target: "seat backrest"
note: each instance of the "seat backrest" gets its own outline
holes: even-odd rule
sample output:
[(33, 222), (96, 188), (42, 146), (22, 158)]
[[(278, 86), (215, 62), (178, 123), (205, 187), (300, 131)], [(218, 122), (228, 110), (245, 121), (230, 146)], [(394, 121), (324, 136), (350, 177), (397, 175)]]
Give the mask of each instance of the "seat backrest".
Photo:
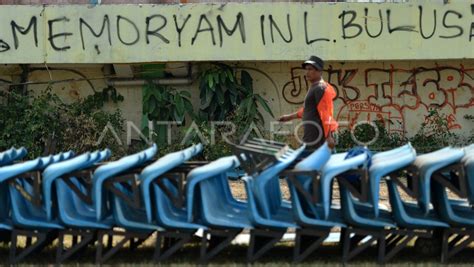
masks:
[(152, 223), (154, 211), (153, 213), (152, 203), (151, 199), (153, 198), (152, 193), (153, 192), (152, 185), (153, 182), (162, 177), (162, 175), (184, 163), (185, 161), (198, 154), (202, 149), (202, 145), (198, 146), (199, 147), (193, 146), (186, 149), (168, 154), (158, 159), (158, 160), (144, 168), (139, 177), (141, 182), (140, 185), (141, 195), (142, 195), (148, 222)]
[(419, 195), (418, 202), (420, 206), (427, 215), (430, 209), (431, 197), (431, 181), (433, 173), (456, 162), (460, 162), (464, 156), (464, 152), (462, 149), (458, 149), (448, 147), (429, 153), (419, 156), (418, 156), (414, 163), (418, 167), (420, 175), (419, 184)]
[(21, 160), (27, 154), (27, 150), (23, 147), (22, 147), (18, 149), (14, 148), (12, 148), (6, 152), (7, 156), (8, 156), (8, 160), (6, 163), (6, 164), (10, 164), (14, 162), (15, 161)]
[(331, 156), (331, 157), (322, 170), (320, 179), (321, 183), (320, 190), (324, 213), (324, 218), (328, 218), (330, 210), (331, 204), (331, 198), (332, 186), (334, 181), (336, 177), (340, 177), (342, 180), (341, 174), (345, 173), (345, 172), (358, 169), (362, 166), (366, 165), (367, 160), (367, 156), (365, 153), (346, 159), (347, 153), (340, 153)]
[(257, 176), (253, 178), (254, 182), (254, 186), (253, 191), (255, 200), (258, 208), (264, 218), (269, 219), (276, 213), (277, 213), (282, 204), (283, 198), (280, 187), (280, 179), (279, 174), (294, 162), (304, 150), (305, 146), (304, 145), (296, 150), (291, 150), (284, 155), (281, 160), (263, 171)]
[[(52, 164), (45, 169), (42, 174), (43, 178), (42, 186), (43, 192), (43, 200), (45, 207), (48, 219), (51, 220), (53, 215), (53, 210), (52, 210), (54, 198), (53, 196), (55, 191), (54, 185), (56, 185), (55, 181), (68, 174), (74, 172), (83, 170), (89, 168), (94, 164), (106, 158), (110, 155), (110, 151), (107, 148), (106, 150), (93, 152), (94, 153), (85, 153), (76, 157), (63, 161), (58, 163)], [(67, 190), (74, 194), (76, 194), (71, 190)]]
[(433, 201), (432, 202), (433, 206), (437, 213), (440, 218), (449, 223), (451, 223), (451, 218), (453, 217), (454, 213), (449, 200), (446, 190), (444, 186), (437, 182), (434, 182), (431, 187), (431, 193), (433, 197)]
[[(326, 142), (325, 144), (294, 166), (294, 171), (320, 171), (327, 162), (331, 156), (331, 152)], [(303, 212), (306, 216), (316, 218), (322, 217), (318, 213), (314, 203), (308, 199), (306, 199), (302, 193), (298, 191), (293, 183), (290, 182), (288, 183), (291, 195), (293, 213), (295, 216), (299, 216), (299, 211)], [(312, 187), (313, 177), (305, 175), (297, 175), (296, 179), (303, 187), (306, 192), (311, 193), (312, 191)]]
[[(17, 219), (19, 218), (27, 217), (32, 218), (37, 217), (39, 221), (44, 221), (44, 211), (42, 206), (39, 207), (34, 205), (29, 201), (12, 185), (9, 186), (10, 201), (12, 208), (12, 219), (17, 222), (21, 220)], [(14, 183), (20, 186), (27, 192), (31, 195), (33, 192), (33, 186), (21, 178), (19, 178), (14, 181)]]
[(185, 157), (185, 161), (187, 161), (191, 159), (193, 157), (197, 155), (202, 152), (203, 147), (201, 143), (194, 145), (186, 149), (182, 150), (182, 153), (183, 151)]
[[(82, 216), (89, 216), (85, 219), (90, 221), (90, 215), (95, 206), (89, 205), (85, 202), (67, 185), (63, 179), (56, 179), (55, 182), (56, 193), (57, 203), (57, 211), (59, 219), (67, 218), (68, 220), (73, 219), (83, 219)], [(88, 189), (81, 184), (77, 178), (72, 177), (68, 180), (83, 193), (86, 194)]]
[(408, 143), (404, 145), (396, 148), (391, 149), (387, 151), (378, 152), (373, 155), (372, 159), (375, 160), (392, 157), (396, 154), (403, 152), (412, 150), (413, 148), (411, 144), (412, 143)]
[(155, 145), (141, 152), (124, 157), (116, 161), (110, 162), (99, 167), (94, 172), (92, 180), (92, 199), (95, 207), (97, 220), (102, 220), (106, 216), (111, 213), (110, 206), (107, 205), (108, 195), (110, 193), (105, 190), (104, 184), (107, 180), (136, 167), (140, 166), (152, 158), (156, 152), (156, 145)]
[(382, 157), (373, 157), (372, 165), (369, 170), (369, 188), (370, 196), (369, 200), (371, 201), (374, 208), (374, 215), (377, 217), (379, 213), (380, 185), (383, 179), (388, 175), (393, 172), (404, 168), (410, 165), (415, 161), (416, 157), (416, 152), (413, 148), (411, 149), (397, 149), (396, 148), (397, 152), (389, 153), (390, 156)]
[[(182, 226), (187, 224), (186, 211), (184, 207), (176, 207), (173, 202), (157, 184), (152, 184), (154, 194), (155, 202), (154, 212), (156, 220), (160, 226), (164, 226), (166, 228), (181, 228)], [(175, 195), (179, 192), (174, 185), (168, 180), (164, 178), (163, 184), (171, 194)]]
[(471, 156), (464, 161), (465, 171), (465, 175), (467, 176), (468, 194), (468, 198), (471, 204), (474, 204), (474, 156)]
[(0, 168), (0, 183), (6, 182), (10, 179), (14, 178), (14, 177), (23, 173), (32, 171), (41, 168), (42, 164), (43, 164), (40, 158), (12, 165), (4, 166)]
[[(187, 217), (189, 222), (193, 221), (193, 214), (198, 214), (200, 209), (206, 209), (210, 208), (209, 205), (213, 205), (211, 198), (216, 199), (221, 201), (232, 202), (233, 198), (227, 179), (226, 173), (233, 170), (239, 166), (239, 163), (236, 156), (230, 156), (228, 157), (223, 157), (208, 164), (194, 169), (188, 174), (186, 188), (186, 205), (188, 214)], [(207, 193), (203, 193), (203, 191), (213, 192), (212, 196)], [(206, 188), (201, 188), (202, 181), (207, 181), (202, 186)]]

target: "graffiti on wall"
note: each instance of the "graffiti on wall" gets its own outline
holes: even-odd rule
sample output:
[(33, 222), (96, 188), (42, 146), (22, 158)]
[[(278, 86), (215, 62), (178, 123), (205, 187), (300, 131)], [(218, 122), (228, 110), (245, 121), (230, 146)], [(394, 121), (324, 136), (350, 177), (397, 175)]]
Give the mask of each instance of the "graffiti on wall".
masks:
[[(406, 131), (404, 114), (411, 111), (415, 112), (421, 110), (426, 111), (431, 108), (446, 110), (446, 120), (450, 129), (460, 129), (461, 125), (456, 120), (456, 114), (461, 110), (474, 109), (474, 68), (465, 68), (462, 64), (458, 66), (451, 66), (439, 65), (432, 67), (417, 67), (410, 69), (397, 68), (393, 65), (387, 68), (380, 68), (348, 69), (328, 67), (324, 72), (323, 76), (337, 91), (335, 114), (338, 120), (348, 122), (341, 127), (351, 127), (361, 120), (373, 121), (378, 120), (384, 123), (389, 132), (402, 132)], [(284, 85), (282, 91), (283, 98), (287, 103), (299, 105), (303, 103), (309, 85), (305, 77), (304, 69), (297, 67), (291, 69), (291, 80)]]
[[(465, 48), (471, 46), (474, 38), (474, 4), (460, 2), (445, 4), (434, 3), (424, 4), (387, 4), (331, 3), (307, 4), (297, 3), (201, 4), (183, 5), (110, 5), (93, 7), (81, 6), (5, 6), (0, 11), (0, 53), (3, 63), (108, 63), (164, 61), (253, 60), (302, 60), (316, 49), (327, 60), (441, 59), (474, 58), (474, 50)], [(392, 42), (399, 44), (387, 51), (386, 44)]]

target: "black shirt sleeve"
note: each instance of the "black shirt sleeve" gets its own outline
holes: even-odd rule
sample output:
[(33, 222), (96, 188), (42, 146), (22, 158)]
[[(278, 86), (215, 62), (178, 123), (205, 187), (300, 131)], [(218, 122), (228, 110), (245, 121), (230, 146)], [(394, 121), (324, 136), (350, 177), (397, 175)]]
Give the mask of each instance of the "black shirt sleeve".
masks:
[(316, 89), (314, 93), (316, 106), (318, 105), (322, 98), (324, 94), (326, 87), (325, 85), (321, 83), (322, 84), (317, 85), (315, 89)]

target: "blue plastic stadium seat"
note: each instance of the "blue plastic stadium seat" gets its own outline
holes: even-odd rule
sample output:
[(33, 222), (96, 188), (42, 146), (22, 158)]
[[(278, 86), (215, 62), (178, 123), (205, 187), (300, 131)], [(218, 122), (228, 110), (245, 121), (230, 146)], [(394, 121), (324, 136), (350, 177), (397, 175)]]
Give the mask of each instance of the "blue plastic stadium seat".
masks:
[[(407, 201), (402, 199), (401, 194), (396, 183), (392, 179), (386, 180), (389, 193), (389, 199), (392, 210), (392, 216), (398, 227), (409, 229), (430, 229), (447, 227), (447, 224), (440, 220), (432, 208), (428, 205), (428, 212), (425, 212), (421, 201), (423, 195), (419, 194), (415, 202)], [(430, 155), (426, 154), (421, 156), (416, 156), (416, 151), (413, 149), (395, 154), (391, 157), (387, 157), (380, 161), (374, 162), (370, 170), (371, 174), (371, 187), (373, 198), (378, 201), (379, 181), (391, 172), (408, 166), (412, 164), (419, 168), (426, 159), (439, 157), (445, 153), (449, 152), (451, 148), (444, 148)], [(421, 183), (420, 191), (426, 191), (425, 184)], [(375, 208), (375, 215), (379, 211)]]
[[(328, 219), (324, 219), (324, 212), (323, 207), (319, 199), (316, 204), (308, 200), (298, 191), (293, 183), (289, 183), (289, 186), (291, 197), (293, 217), (299, 226), (313, 228), (322, 228), (345, 227), (340, 209), (330, 209)], [(325, 144), (297, 164), (294, 169), (296, 171), (321, 171), (323, 167), (329, 159), (331, 155), (331, 152), (326, 143)], [(312, 184), (312, 177), (303, 175), (299, 175), (295, 177), (298, 181), (308, 193), (311, 192)]]
[(211, 228), (230, 229), (236, 229), (251, 228), (252, 225), (248, 217), (248, 209), (247, 204), (237, 200), (232, 196), (226, 173), (235, 169), (240, 165), (237, 157), (231, 156), (221, 158), (201, 167), (195, 168), (188, 174), (186, 187), (187, 207), (187, 222), (199, 222)]
[[(9, 191), (11, 207), (11, 217), (14, 225), (26, 229), (61, 229), (62, 227), (57, 220), (48, 220), (44, 206), (36, 206), (22, 195), (14, 185), (9, 185)], [(12, 165), (7, 166), (0, 168), (0, 184), (8, 180), (13, 179), (15, 184), (24, 188), (28, 194), (33, 194), (33, 189), (32, 185), (25, 181), (21, 175), (33, 171), (42, 171), (49, 165), (59, 161), (70, 155), (68, 152), (68, 155), (58, 155), (45, 157)]]
[[(305, 145), (295, 150), (291, 150), (286, 153), (284, 158), (277, 162), (272, 166), (264, 170), (260, 174), (253, 178), (254, 187), (252, 189), (257, 206), (263, 218), (277, 220), (285, 223), (289, 227), (295, 227), (294, 219), (293, 218), (291, 204), (284, 202), (280, 187), (280, 179), (279, 174), (283, 171), (295, 161), (305, 149)], [(253, 181), (249, 180), (248, 185)]]
[[(341, 210), (344, 222), (351, 226), (364, 229), (377, 230), (388, 228), (394, 228), (395, 224), (391, 219), (390, 213), (386, 211), (380, 212), (379, 216), (373, 216), (373, 210), (374, 208), (371, 202), (362, 202), (354, 197), (344, 184), (340, 182), (339, 185), (341, 201)], [(324, 219), (329, 219), (332, 204), (330, 199), (332, 188), (331, 184), (335, 177), (352, 170), (362, 169), (363, 170), (367, 168), (369, 157), (368, 151), (362, 151), (362, 153), (346, 159), (347, 153), (336, 154), (331, 157), (328, 162), (323, 168), (321, 178), (323, 207), (324, 213)], [(340, 179), (348, 179), (344, 177), (340, 177)]]
[(428, 214), (427, 214), (420, 208), (418, 203), (415, 203), (403, 200), (395, 182), (388, 180), (387, 185), (389, 193), (389, 198), (390, 204), (392, 208), (392, 214), (393, 218), (399, 227), (411, 229), (428, 229), (448, 227), (448, 226), (445, 222), (441, 221), (432, 208), (430, 208)]
[(447, 147), (437, 151), (422, 155), (417, 157), (414, 163), (414, 165), (418, 167), (420, 175), (419, 185), (420, 189), (420, 197), (419, 202), (420, 206), (426, 215), (428, 215), (430, 208), (430, 189), (431, 181), (433, 173), (447, 166), (460, 161), (464, 156), (464, 150)]
[(434, 182), (432, 187), (434, 196), (433, 201), (433, 205), (438, 213), (440, 218), (451, 226), (461, 228), (468, 228), (472, 229), (474, 226), (474, 212), (471, 207), (467, 200), (453, 200), (449, 198), (444, 186), (437, 182)]
[(448, 196), (445, 186), (435, 181), (432, 186), (433, 204), (440, 217), (441, 218), (452, 226), (460, 228), (470, 228), (474, 227), (474, 213), (471, 207), (472, 203), (474, 190), (473, 191), (474, 179), (474, 145), (463, 148), (464, 154), (461, 160), (464, 168), (464, 173), (467, 184), (467, 197), (462, 199), (452, 199)]
[[(136, 231), (157, 230), (162, 231), (164, 230), (157, 221), (154, 221), (152, 216), (151, 193), (152, 188), (150, 188), (151, 183), (169, 171), (184, 163), (185, 160), (188, 160), (199, 153), (202, 149), (202, 145), (198, 144), (177, 152), (168, 154), (162, 157), (147, 167), (141, 172), (140, 177), (141, 197), (140, 202), (145, 204), (143, 208), (132, 207), (120, 198), (116, 196), (113, 196), (113, 204), (114, 218), (117, 225), (126, 229), (131, 229)], [(131, 196), (130, 192), (125, 188), (121, 186), (122, 193), (127, 194)], [(161, 213), (160, 208), (156, 212)], [(167, 184), (170, 188), (172, 185)]]
[[(165, 156), (143, 170), (140, 176), (142, 180), (141, 184), (145, 199), (153, 198), (155, 206), (153, 211), (151, 204), (146, 201), (147, 220), (150, 222), (154, 217), (158, 225), (168, 230), (177, 230), (192, 233), (199, 229), (208, 229), (199, 222), (194, 222), (188, 219), (188, 210), (191, 209), (189, 205), (177, 206), (169, 196), (165, 193), (164, 188), (171, 194), (178, 197), (178, 190), (174, 185), (165, 174), (169, 170), (189, 159), (202, 151), (202, 145), (198, 144), (183, 151), (172, 153)], [(157, 184), (152, 182), (159, 178), (161, 179), (164, 189)], [(189, 194), (185, 197), (189, 198)], [(150, 184), (152, 187), (150, 191)]]
[[(98, 222), (95, 217), (95, 211), (93, 205), (88, 204), (79, 198), (76, 194), (66, 183), (62, 178), (65, 175), (90, 168), (95, 164), (104, 160), (110, 156), (110, 152), (107, 148), (106, 150), (83, 154), (72, 159), (54, 164), (48, 167), (43, 173), (43, 188), (44, 200), (48, 217), (53, 218), (52, 204), (55, 200), (57, 204), (57, 215), (62, 224), (76, 228), (95, 228), (102, 229), (110, 228), (113, 221), (110, 217)], [(88, 192), (76, 177), (70, 177), (70, 182), (82, 191), (86, 195)], [(56, 194), (56, 199), (51, 198)]]
[(371, 166), (369, 170), (370, 190), (370, 199), (372, 200), (372, 204), (374, 208), (374, 216), (378, 217), (379, 213), (379, 200), (380, 184), (383, 178), (389, 174), (395, 171), (408, 166), (414, 162), (416, 158), (416, 151), (408, 145), (388, 151), (376, 154), (373, 157)]
[(97, 222), (103, 219), (111, 214), (111, 210), (106, 206), (107, 198), (107, 193), (104, 189), (104, 184), (106, 180), (114, 177), (121, 173), (131, 169), (142, 165), (149, 161), (153, 158), (157, 151), (156, 144), (145, 150), (122, 158), (116, 161), (108, 163), (97, 168), (93, 175), (93, 182), (92, 195), (93, 203), (95, 207)]
[(320, 185), (321, 183), (321, 196), (323, 211), (323, 219), (328, 219), (331, 208), (332, 202), (331, 198), (332, 186), (334, 179), (339, 175), (343, 173), (351, 170), (356, 169), (360, 166), (366, 163), (367, 159), (368, 159), (366, 154), (362, 154), (345, 160), (347, 153), (340, 153), (332, 155), (326, 164), (323, 168), (321, 172)]

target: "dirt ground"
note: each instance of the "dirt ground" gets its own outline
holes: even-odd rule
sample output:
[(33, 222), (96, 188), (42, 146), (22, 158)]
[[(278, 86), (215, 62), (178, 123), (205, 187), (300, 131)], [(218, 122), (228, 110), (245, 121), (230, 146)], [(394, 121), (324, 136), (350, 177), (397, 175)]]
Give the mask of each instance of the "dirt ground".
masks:
[[(238, 180), (236, 181), (231, 181), (231, 190), (233, 195), (236, 199), (245, 200), (246, 196), (245, 186), (243, 181)], [(382, 183), (380, 187), (380, 199), (379, 203), (387, 208), (387, 210), (391, 210), (389, 200), (388, 189), (386, 184)], [(290, 200), (290, 194), (287, 182), (283, 178), (280, 181), (280, 186), (284, 199)], [(334, 183), (333, 189), (332, 202), (334, 205), (338, 205), (340, 202), (340, 196), (339, 192), (338, 183)], [(416, 201), (401, 189), (399, 191), (403, 200), (408, 201)], [(458, 197), (450, 191), (447, 192), (450, 198), (456, 199)]]

